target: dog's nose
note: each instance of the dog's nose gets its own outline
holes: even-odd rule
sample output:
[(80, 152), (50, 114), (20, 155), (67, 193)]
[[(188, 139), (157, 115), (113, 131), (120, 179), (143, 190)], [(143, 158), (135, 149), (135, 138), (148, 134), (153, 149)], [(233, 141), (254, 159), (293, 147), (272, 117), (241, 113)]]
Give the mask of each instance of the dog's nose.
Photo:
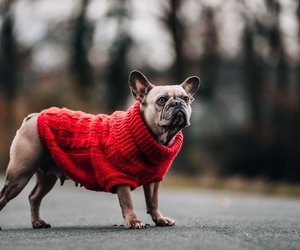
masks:
[(171, 104), (172, 107), (179, 107), (183, 104), (178, 100), (174, 100)]

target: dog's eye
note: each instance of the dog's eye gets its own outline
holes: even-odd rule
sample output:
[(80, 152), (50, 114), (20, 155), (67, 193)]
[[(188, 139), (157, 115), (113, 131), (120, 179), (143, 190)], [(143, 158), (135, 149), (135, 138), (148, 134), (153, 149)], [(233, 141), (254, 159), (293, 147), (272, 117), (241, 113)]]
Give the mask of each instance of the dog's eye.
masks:
[(163, 97), (161, 97), (157, 99), (157, 103), (160, 105), (164, 105), (167, 101), (167, 98), (162, 96)]
[(188, 100), (190, 100), (188, 96), (185, 96), (182, 98), (186, 103), (190, 101)]

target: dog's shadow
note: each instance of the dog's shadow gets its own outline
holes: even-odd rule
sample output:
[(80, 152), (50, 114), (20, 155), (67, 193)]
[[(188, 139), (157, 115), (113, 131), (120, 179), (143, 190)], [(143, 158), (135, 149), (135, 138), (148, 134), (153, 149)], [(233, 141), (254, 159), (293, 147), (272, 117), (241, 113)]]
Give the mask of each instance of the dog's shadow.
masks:
[(125, 225), (99, 226), (65, 226), (55, 226), (50, 228), (46, 228), (36, 229), (26, 227), (18, 228), (6, 228), (8, 229), (3, 228), (0, 232), (0, 234), (3, 233), (27, 233), (37, 235), (47, 235), (48, 237), (52, 234), (59, 235), (75, 234), (88, 233), (110, 233), (124, 231), (128, 232), (133, 231), (153, 230), (155, 228), (159, 228), (152, 225), (147, 224), (147, 228), (145, 229), (128, 229), (123, 226)]

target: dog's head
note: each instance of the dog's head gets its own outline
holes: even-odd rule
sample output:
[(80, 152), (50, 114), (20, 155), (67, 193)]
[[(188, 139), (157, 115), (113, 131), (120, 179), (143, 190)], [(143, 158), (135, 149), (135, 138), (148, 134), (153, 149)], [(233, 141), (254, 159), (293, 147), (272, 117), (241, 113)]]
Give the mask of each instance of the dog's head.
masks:
[(172, 85), (156, 86), (150, 83), (144, 75), (138, 71), (131, 71), (129, 78), (129, 84), (133, 95), (141, 104), (141, 113), (146, 124), (158, 142), (164, 145), (168, 145), (172, 140), (176, 134), (184, 128), (190, 125), (191, 109), (191, 104), (194, 99), (193, 96), (200, 86), (200, 80), (198, 77), (194, 76), (187, 78), (182, 84), (176, 85)]

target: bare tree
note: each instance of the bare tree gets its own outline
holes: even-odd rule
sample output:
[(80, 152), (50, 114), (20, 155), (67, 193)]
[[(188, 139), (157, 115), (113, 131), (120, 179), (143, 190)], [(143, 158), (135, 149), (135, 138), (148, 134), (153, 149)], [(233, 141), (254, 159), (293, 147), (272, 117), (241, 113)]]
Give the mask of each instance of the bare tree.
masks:
[(16, 38), (14, 32), (14, 18), (12, 12), (12, 7), (15, 1), (3, 1), (0, 6), (0, 13), (3, 19), (2, 25), (0, 33), (0, 104), (2, 107), (0, 110), (0, 135), (1, 139), (0, 150), (0, 162), (8, 162), (8, 148), (7, 146), (11, 140), (12, 132), (15, 128), (15, 115), (14, 104), (17, 93), (18, 81), (18, 54)]
[(161, 19), (163, 23), (167, 29), (170, 33), (172, 38), (174, 50), (176, 56), (175, 61), (173, 67), (174, 74), (177, 79), (181, 80), (185, 77), (186, 69), (186, 59), (184, 50), (183, 46), (185, 38), (185, 30), (184, 25), (182, 20), (179, 16), (179, 11), (183, 1), (181, 0), (168, 0), (168, 4), (164, 5), (163, 15)]
[(111, 9), (108, 14), (108, 17), (116, 19), (118, 23), (118, 29), (117, 36), (111, 46), (109, 53), (109, 59), (107, 71), (107, 98), (108, 108), (112, 111), (118, 109), (122, 109), (126, 101), (128, 94), (128, 73), (129, 69), (128, 62), (128, 54), (133, 43), (132, 39), (127, 29), (131, 16), (130, 10), (131, 8), (129, 0), (123, 0), (114, 3)]
[(3, 17), (3, 21), (0, 36), (1, 41), (0, 45), (1, 55), (0, 65), (1, 69), (0, 74), (1, 77), (0, 82), (0, 87), (3, 92), (4, 97), (7, 103), (11, 103), (16, 96), (17, 82), (17, 48), (16, 39), (14, 33), (14, 20), (13, 16), (11, 12), (11, 8), (14, 2), (15, 1), (4, 1), (1, 9), (1, 13)]
[(277, 59), (278, 63), (277, 65), (276, 74), (277, 84), (281, 87), (287, 87), (288, 82), (288, 68), (284, 44), (283, 45), (282, 33), (280, 29), (280, 19), (279, 21), (281, 9), (280, 3), (276, 0), (266, 0), (266, 4), (273, 22), (270, 28), (268, 38), (271, 51), (271, 60)]
[(202, 42), (203, 48), (204, 53), (200, 56), (200, 68), (202, 80), (205, 84), (203, 84), (200, 94), (210, 99), (212, 98), (214, 94), (215, 86), (218, 80), (220, 65), (221, 58), (218, 50), (219, 48), (219, 42), (218, 31), (219, 27), (217, 27), (215, 13), (215, 9), (211, 7), (204, 7), (202, 13), (202, 21), (204, 29)]
[(245, 74), (244, 74), (247, 87), (249, 98), (251, 110), (250, 116), (251, 116), (252, 125), (256, 128), (261, 125), (261, 111), (262, 105), (261, 107), (262, 98), (261, 93), (262, 95), (263, 77), (263, 69), (262, 58), (255, 52), (254, 47), (255, 30), (247, 24), (244, 30), (243, 43), (243, 50), (245, 54), (244, 57), (244, 64)]
[(88, 60), (88, 53), (92, 43), (93, 27), (91, 23), (86, 20), (86, 11), (89, 4), (89, 0), (81, 0), (81, 4), (80, 8), (79, 13), (74, 22), (74, 27), (75, 27), (73, 35), (71, 37), (71, 56), (70, 67), (72, 80), (73, 80), (78, 93), (83, 98), (87, 98), (93, 85), (92, 69), (90, 64)]

